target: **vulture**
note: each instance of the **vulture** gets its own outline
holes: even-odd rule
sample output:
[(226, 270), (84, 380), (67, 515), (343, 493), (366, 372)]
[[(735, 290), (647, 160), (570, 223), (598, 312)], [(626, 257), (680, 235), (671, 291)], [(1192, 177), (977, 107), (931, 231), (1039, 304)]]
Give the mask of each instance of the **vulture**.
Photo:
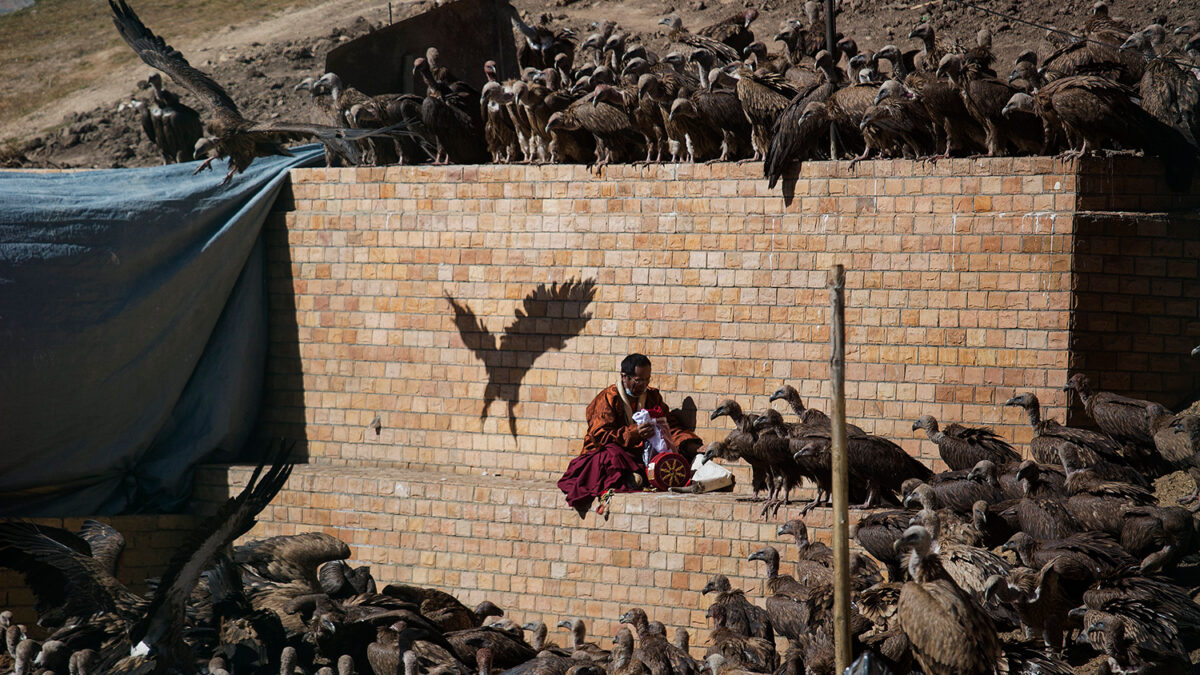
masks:
[(203, 126), (198, 112), (183, 103), (177, 94), (168, 90), (163, 86), (161, 74), (155, 72), (148, 77), (146, 82), (152, 88), (151, 101), (152, 105), (148, 108), (142, 106), (143, 127), (150, 139), (159, 149), (166, 164), (188, 161), (192, 159), (196, 143), (203, 135)]
[[(1175, 191), (1188, 190), (1200, 151), (1175, 129), (1161, 122), (1133, 101), (1134, 92), (1125, 86), (1099, 76), (1083, 75), (1059, 78), (1043, 86), (1032, 96), (1017, 94), (1009, 103), (1042, 116), (1044, 127), (1062, 126), (1069, 136), (1083, 140), (1081, 146), (1073, 154), (1085, 154), (1118, 144), (1123, 148), (1141, 150), (1148, 155), (1160, 156), (1166, 166), (1166, 183)], [(1148, 432), (1142, 432), (1146, 439), (1138, 443), (1150, 443)]]
[(1071, 627), (1068, 617), (1069, 613), (1077, 605), (1079, 594), (1068, 593), (1060, 582), (1060, 568), (1069, 562), (1065, 559), (1055, 558), (1043, 565), (1032, 567), (1014, 567), (1006, 575), (994, 574), (986, 580), (984, 595), (987, 601), (1004, 603), (1015, 610), (1027, 632), (1039, 636), (1045, 649), (1060, 651), (1066, 647), (1066, 637)]
[(885, 156), (901, 156), (914, 159), (930, 154), (934, 145), (932, 123), (924, 106), (917, 101), (915, 93), (908, 89), (899, 80), (888, 80), (881, 85), (872, 105), (865, 111), (859, 126), (863, 136), (865, 147), (862, 154), (854, 158), (853, 162), (868, 159), (874, 150)]
[[(256, 157), (292, 154), (282, 143), (299, 138), (316, 137), (324, 142), (345, 142), (384, 133), (384, 130), (358, 130), (289, 121), (259, 122), (245, 118), (224, 89), (207, 75), (191, 66), (180, 52), (166, 44), (162, 38), (150, 31), (124, 0), (109, 0), (113, 21), (122, 37), (145, 63), (167, 74), (173, 80), (207, 103), (211, 110), (208, 126), (209, 136), (202, 137), (195, 145), (195, 156), (204, 155), (207, 159), (196, 169), (196, 173), (211, 166), (214, 159), (229, 158), (230, 169), (221, 184), (228, 184), (236, 173), (244, 172)], [(386, 133), (399, 133), (393, 129), (387, 129)]]
[(754, 42), (754, 35), (749, 27), (759, 15), (757, 10), (752, 7), (727, 18), (700, 29), (697, 35), (715, 40), (730, 47), (740, 54)]
[(741, 50), (744, 46), (736, 48), (721, 41), (704, 35), (694, 34), (683, 27), (682, 20), (679, 16), (669, 16), (660, 20), (658, 24), (667, 26), (668, 30), (667, 37), (670, 41), (683, 44), (698, 50), (709, 52), (723, 64), (740, 61)]
[(1076, 579), (1086, 582), (1084, 588), (1098, 577), (1112, 574), (1130, 566), (1136, 565), (1137, 561), (1111, 537), (1103, 533), (1090, 531), (1077, 533), (1061, 539), (1047, 539), (1039, 540), (1024, 532), (1015, 533), (1001, 548), (1005, 551), (1013, 551), (1022, 565), (1037, 569), (1057, 559), (1068, 561), (1082, 574)]
[(901, 627), (910, 639), (915, 658), (925, 672), (931, 675), (1002, 672), (1006, 670), (1003, 649), (995, 628), (988, 616), (976, 603), (948, 574), (938, 553), (934, 552), (930, 533), (919, 524), (906, 529), (897, 546), (909, 550), (908, 568), (911, 579), (903, 585), (897, 605)]
[(710, 415), (710, 421), (726, 415), (734, 422), (736, 428), (727, 435), (722, 446), (708, 448), (706, 454), (707, 458), (719, 457), (732, 460), (743, 458), (752, 468), (752, 489), (756, 495), (763, 490), (768, 490), (773, 497), (775, 483), (770, 460), (766, 458), (760, 458), (754, 447), (758, 437), (755, 424), (759, 416), (753, 413), (749, 414), (744, 413), (740, 405), (734, 399), (724, 399)]
[(1056, 463), (1060, 461), (1057, 450), (1059, 446), (1069, 444), (1075, 446), (1086, 463), (1090, 465), (1094, 464), (1102, 458), (1117, 463), (1124, 463), (1120, 445), (1107, 436), (1089, 430), (1064, 426), (1051, 419), (1042, 419), (1038, 398), (1033, 393), (1025, 393), (1009, 399), (1004, 405), (1024, 408), (1034, 435), (1029, 447), (1035, 459), (1041, 463)]
[(575, 33), (567, 28), (554, 32), (542, 26), (531, 27), (522, 20), (518, 11), (510, 6), (512, 10), (510, 17), (513, 27), (519, 31), (524, 39), (518, 46), (518, 62), (521, 68), (535, 68), (539, 70), (556, 66), (556, 59), (561, 55), (566, 58), (565, 68), (569, 71), (572, 66), (575, 53)]
[(1091, 640), (1093, 635), (1099, 635), (1098, 641), (1102, 651), (1105, 655), (1107, 671), (1113, 673), (1156, 673), (1160, 675), (1182, 675), (1191, 671), (1188, 655), (1176, 649), (1163, 650), (1142, 642), (1137, 641), (1127, 634), (1127, 624), (1119, 617), (1113, 616), (1098, 619), (1087, 626), (1084, 632)]
[(587, 632), (586, 625), (582, 619), (577, 618), (573, 620), (563, 620), (558, 623), (557, 627), (571, 629), (572, 640), (571, 645), (573, 658), (584, 658), (601, 663), (607, 663), (611, 658), (610, 652), (600, 647), (597, 643), (586, 641)]
[[(652, 671), (641, 659), (641, 655), (635, 651), (632, 633), (626, 627), (621, 627), (616, 635), (612, 652), (612, 659), (607, 671), (609, 675), (650, 675)], [(656, 673), (660, 675), (670, 671), (660, 666)]]
[(901, 581), (903, 574), (902, 570), (903, 564), (895, 545), (908, 527), (913, 515), (907, 511), (873, 511), (862, 517), (852, 528), (851, 536), (870, 555), (884, 564), (888, 570), (889, 581), (894, 582)]
[(777, 535), (781, 536), (789, 534), (793, 536), (799, 550), (799, 560), (804, 561), (809, 561), (820, 564), (826, 567), (832, 568), (833, 564), (832, 550), (822, 542), (811, 542), (808, 537), (807, 528), (803, 520), (796, 518), (778, 526)]
[(999, 468), (1020, 461), (1020, 457), (1008, 443), (998, 436), (989, 428), (979, 428), (967, 427), (957, 424), (950, 424), (943, 430), (939, 430), (937, 419), (930, 415), (923, 415), (912, 424), (912, 430), (924, 429), (928, 439), (937, 445), (941, 457), (952, 471), (973, 469), (980, 461), (988, 460)]
[(613, 100), (616, 93), (609, 84), (601, 84), (590, 94), (572, 103), (565, 110), (552, 114), (546, 126), (547, 131), (560, 130), (570, 131), (581, 130), (591, 135), (595, 143), (595, 158), (594, 165), (597, 169), (614, 161), (619, 162), (632, 161), (642, 155), (644, 149), (640, 136), (635, 130), (627, 110), (623, 104), (614, 104)]
[(754, 153), (753, 160), (765, 159), (771, 140), (771, 131), (781, 113), (793, 98), (802, 93), (789, 81), (783, 77), (766, 73), (755, 73), (744, 63), (736, 61), (723, 68), (723, 72), (735, 78), (738, 98), (741, 103), (745, 116), (750, 122), (752, 130), (751, 139)]
[(1149, 401), (1131, 398), (1108, 392), (1098, 392), (1094, 390), (1089, 378), (1084, 373), (1076, 373), (1069, 378), (1062, 390), (1072, 391), (1079, 397), (1085, 412), (1097, 425), (1101, 430), (1118, 442), (1153, 447), (1154, 441), (1149, 419), (1150, 407), (1153, 403)]
[(1137, 88), (1142, 108), (1163, 123), (1177, 130), (1194, 146), (1200, 136), (1200, 84), (1189, 70), (1185, 70), (1157, 53), (1152, 36), (1158, 33), (1164, 33), (1162, 26), (1155, 24), (1133, 34), (1121, 45), (1121, 50), (1135, 50), (1145, 57), (1147, 63)]
[(479, 94), (460, 82), (453, 79), (444, 68), (435, 68), (428, 57), (416, 59), (413, 66), (413, 74), (422, 78), (426, 87), (426, 95), (421, 104), (421, 120), (436, 141), (437, 146), (433, 164), (474, 164), (486, 162), (488, 155), (487, 143), (484, 136), (484, 124), (478, 106)]
[(1176, 470), (1185, 471), (1193, 481), (1195, 489), (1189, 494), (1179, 499), (1179, 503), (1184, 504), (1195, 502), (1200, 491), (1200, 416), (1188, 413), (1173, 415), (1159, 404), (1153, 403), (1147, 409), (1156, 449), (1163, 459)]
[(510, 114), (511, 105), (515, 99), (511, 91), (506, 89), (498, 82), (487, 82), (481, 92), (481, 112), (484, 123), (484, 135), (488, 150), (494, 163), (510, 163), (516, 160), (520, 150), (516, 128)]
[(702, 594), (707, 595), (710, 591), (717, 594), (709, 609), (709, 616), (716, 626), (723, 627), (742, 637), (773, 640), (774, 634), (769, 617), (764, 610), (746, 599), (744, 591), (737, 589), (733, 589), (727, 577), (717, 574), (702, 588)]
[(668, 641), (665, 635), (650, 630), (648, 619), (643, 609), (633, 607), (620, 617), (620, 623), (629, 623), (637, 631), (639, 643), (633, 654), (634, 658), (642, 662), (653, 673), (662, 673), (666, 675), (698, 675), (700, 669), (699, 665), (690, 655)]
[(485, 619), (492, 616), (503, 616), (505, 612), (490, 601), (483, 601), (473, 610), (468, 608), (452, 595), (438, 589), (400, 584), (389, 584), (382, 589), (382, 595), (397, 599), (417, 607), (422, 615), (426, 617), (444, 632), (459, 631), (482, 626)]
[[(914, 477), (925, 482), (931, 478), (932, 472), (918, 460), (912, 457), (892, 441), (879, 436), (867, 435), (861, 437), (848, 435), (846, 442), (847, 461), (851, 472), (862, 480), (867, 493), (860, 508), (870, 508), (885, 500), (894, 501), (901, 491), (904, 481)], [(828, 465), (826, 458), (831, 452), (831, 441), (827, 431), (810, 434), (807, 443), (796, 453), (798, 462), (805, 457), (818, 457), (823, 464)]]
[(947, 77), (957, 90), (970, 116), (984, 128), (988, 156), (999, 156), (1007, 154), (1007, 149), (1010, 145), (1023, 154), (1036, 154), (1044, 149), (1044, 134), (1042, 125), (1002, 114), (1005, 107), (1014, 94), (1019, 93), (1015, 88), (991, 75), (985, 74), (977, 64), (970, 63), (965, 54), (948, 54), (943, 57), (936, 71), (937, 78)]

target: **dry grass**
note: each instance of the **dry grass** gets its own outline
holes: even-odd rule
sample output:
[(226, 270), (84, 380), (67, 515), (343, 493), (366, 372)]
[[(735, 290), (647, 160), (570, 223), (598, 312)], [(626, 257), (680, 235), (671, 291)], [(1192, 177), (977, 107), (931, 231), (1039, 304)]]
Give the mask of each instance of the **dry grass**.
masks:
[[(38, 0), (37, 5), (0, 17), (0, 71), (7, 74), (8, 86), (0, 90), (0, 119), (19, 118), (88, 85), (117, 67), (133, 63), (138, 58), (122, 41), (112, 23), (108, 6), (104, 0)], [(316, 4), (316, 0), (159, 0), (154, 2), (133, 2), (132, 6), (151, 29), (167, 38), (168, 45), (180, 41), (173, 36), (192, 36), (231, 26), (243, 21), (255, 19), (284, 8)]]

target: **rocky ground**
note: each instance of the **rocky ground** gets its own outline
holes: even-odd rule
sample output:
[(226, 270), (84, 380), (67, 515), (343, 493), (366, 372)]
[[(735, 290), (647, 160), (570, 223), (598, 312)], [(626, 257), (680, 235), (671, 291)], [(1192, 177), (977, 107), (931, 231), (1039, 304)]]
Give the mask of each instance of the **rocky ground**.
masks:
[[(306, 76), (320, 76), (328, 49), (387, 23), (388, 4), (361, 0), (333, 0), (264, 18), (263, 25), (284, 26), (287, 30), (255, 30), (253, 25), (224, 30), (219, 40), (188, 34), (185, 26), (148, 24), (198, 66), (224, 85), (249, 117), (308, 119), (306, 92), (293, 92), (293, 86)], [(107, 84), (66, 95), (66, 99), (23, 117), (0, 122), (0, 166), (64, 168), (147, 166), (162, 160), (142, 133), (134, 110), (121, 104), (147, 95), (134, 84), (150, 70), (139, 64), (106, 74)], [(914, 25), (931, 20), (942, 37), (969, 42), (980, 26), (986, 25), (993, 31), (999, 70), (1005, 71), (1017, 52), (1035, 45), (1045, 55), (1051, 50), (1043, 31), (1014, 19), (1071, 29), (1083, 24), (1094, 0), (979, 0), (978, 5), (1008, 18), (964, 6), (961, 0), (840, 0), (839, 29), (855, 38), (862, 49), (877, 49), (888, 42), (915, 49), (917, 41), (906, 38)], [(783, 20), (803, 16), (801, 0), (624, 0), (516, 0), (515, 4), (532, 21), (548, 13), (551, 24), (572, 27), (582, 37), (591, 21), (612, 19), (662, 54), (668, 48), (657, 19), (676, 12), (694, 30), (753, 5), (761, 10), (755, 32), (768, 43)], [(1155, 0), (1135, 4), (1125, 0), (1111, 0), (1112, 13), (1139, 27), (1157, 19), (1170, 27), (1196, 17), (1199, 10), (1195, 1)], [(396, 2), (392, 18), (397, 21), (428, 9), (432, 2)], [(3, 32), (5, 17), (0, 17), (0, 36)], [(203, 107), (186, 97), (193, 107)]]

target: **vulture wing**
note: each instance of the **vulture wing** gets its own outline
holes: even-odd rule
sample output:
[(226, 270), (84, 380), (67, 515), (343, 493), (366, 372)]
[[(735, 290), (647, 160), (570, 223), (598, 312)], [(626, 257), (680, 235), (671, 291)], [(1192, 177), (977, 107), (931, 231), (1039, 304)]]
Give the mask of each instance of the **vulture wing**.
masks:
[(122, 37), (145, 63), (165, 73), (176, 82), (207, 102), (215, 114), (235, 123), (243, 119), (236, 105), (223, 88), (203, 72), (191, 66), (181, 53), (166, 44), (162, 38), (154, 34), (140, 19), (124, 0), (108, 0), (113, 13), (113, 21)]
[(496, 351), (498, 346), (496, 337), (492, 335), (483, 323), (466, 304), (460, 304), (447, 294), (445, 296), (455, 313), (454, 322), (464, 343), (477, 357), (486, 363), (489, 354)]
[(898, 612), (902, 628), (911, 641), (916, 657), (926, 672), (948, 673), (991, 672), (992, 668), (1001, 658), (1001, 647), (994, 628), (985, 614), (947, 580), (937, 579), (926, 583), (907, 582), (903, 585), (898, 603)]
[(115, 576), (119, 560), (126, 544), (125, 538), (119, 531), (108, 525), (95, 520), (88, 519), (84, 521), (77, 535), (89, 545), (92, 557), (96, 559), (110, 575)]
[(596, 293), (596, 281), (591, 279), (580, 281), (571, 279), (563, 283), (556, 283), (549, 287), (541, 283), (523, 299), (522, 307), (516, 310), (516, 319), (506, 327), (502, 344), (511, 336), (541, 335), (551, 349), (562, 349), (568, 339), (581, 333), (592, 316), (586, 312)]
[(271, 468), (263, 475), (264, 464), (258, 465), (240, 495), (230, 499), (211, 517), (204, 522), (177, 551), (161, 579), (158, 592), (141, 622), (130, 633), (130, 640), (136, 644), (149, 640), (158, 640), (171, 635), (178, 637), (188, 597), (204, 569), (209, 566), (217, 554), (254, 526), (256, 517), (272, 500), (287, 481), (294, 465), (286, 461), (290, 448), (281, 448)]

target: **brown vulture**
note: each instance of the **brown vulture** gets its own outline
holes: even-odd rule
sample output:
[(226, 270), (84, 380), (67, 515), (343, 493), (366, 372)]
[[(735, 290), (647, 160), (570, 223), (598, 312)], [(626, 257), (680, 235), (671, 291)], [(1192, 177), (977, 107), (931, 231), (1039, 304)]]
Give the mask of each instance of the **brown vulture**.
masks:
[(939, 430), (937, 419), (930, 415), (923, 415), (911, 425), (913, 430), (924, 429), (928, 439), (938, 446), (940, 456), (951, 470), (971, 470), (979, 461), (989, 460), (999, 468), (1020, 461), (1020, 457), (1006, 441), (999, 437), (989, 428), (965, 427), (956, 423), (948, 425), (944, 430)]
[(124, 0), (109, 0), (114, 23), (122, 37), (145, 63), (167, 74), (173, 80), (207, 103), (211, 110), (207, 126), (210, 134), (196, 142), (195, 155), (203, 155), (207, 158), (195, 172), (208, 168), (215, 159), (228, 158), (230, 168), (222, 183), (227, 185), (235, 174), (244, 171), (255, 158), (276, 155), (292, 155), (283, 142), (306, 137), (316, 137), (324, 142), (347, 142), (383, 133), (399, 133), (397, 129), (381, 130), (353, 130), (309, 123), (284, 121), (258, 122), (245, 118), (224, 89), (207, 75), (191, 66), (180, 52), (166, 44), (164, 40), (149, 30)]

